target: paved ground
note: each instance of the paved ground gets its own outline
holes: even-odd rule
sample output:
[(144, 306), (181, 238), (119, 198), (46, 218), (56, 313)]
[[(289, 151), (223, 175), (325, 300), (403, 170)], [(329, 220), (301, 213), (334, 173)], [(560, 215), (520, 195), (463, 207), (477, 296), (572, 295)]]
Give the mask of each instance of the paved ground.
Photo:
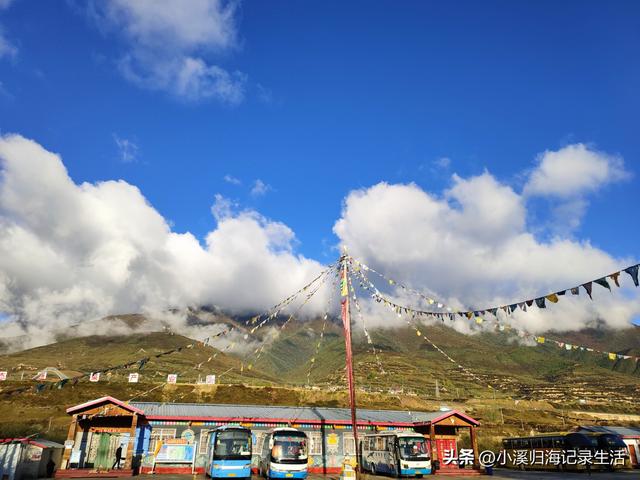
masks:
[[(532, 480), (540, 478), (551, 480), (560, 480), (567, 479), (586, 480), (590, 478), (594, 480), (607, 480), (611, 479), (620, 480), (640, 479), (640, 471), (622, 471), (613, 473), (599, 472), (593, 472), (590, 477), (587, 473), (565, 473), (528, 471), (524, 472), (505, 469), (496, 469), (494, 472), (494, 478), (521, 480)], [(163, 475), (156, 475), (157, 480), (210, 480), (203, 475)], [(310, 474), (308, 480), (338, 480), (340, 475), (328, 475)], [(468, 479), (477, 477), (454, 476), (449, 475), (445, 476), (429, 476), (424, 479), (439, 478), (444, 480), (453, 479)], [(388, 477), (369, 475), (362, 475), (362, 480), (391, 480), (392, 477)], [(254, 475), (251, 480), (263, 480), (262, 478)], [(134, 480), (143, 480), (146, 475), (141, 475)], [(489, 478), (485, 476), (481, 478)], [(135, 477), (128, 477), (132, 479)]]

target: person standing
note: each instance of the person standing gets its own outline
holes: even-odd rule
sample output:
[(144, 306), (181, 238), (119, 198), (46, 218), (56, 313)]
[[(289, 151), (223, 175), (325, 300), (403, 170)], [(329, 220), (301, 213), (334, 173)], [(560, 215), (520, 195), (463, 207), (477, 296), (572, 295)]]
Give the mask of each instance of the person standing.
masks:
[(112, 469), (120, 469), (120, 463), (122, 456), (122, 445), (119, 445), (115, 453), (115, 461), (112, 467)]

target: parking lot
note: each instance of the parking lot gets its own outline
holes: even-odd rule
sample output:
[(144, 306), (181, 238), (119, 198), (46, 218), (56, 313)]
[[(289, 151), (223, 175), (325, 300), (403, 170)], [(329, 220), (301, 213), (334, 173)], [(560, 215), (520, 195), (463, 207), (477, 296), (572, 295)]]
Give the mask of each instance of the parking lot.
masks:
[[(590, 475), (586, 473), (564, 473), (533, 471), (521, 471), (505, 469), (496, 469), (493, 474), (494, 478), (524, 480), (542, 478), (552, 480), (573, 479), (580, 479), (593, 478), (599, 480), (617, 479), (622, 480), (636, 478), (640, 477), (639, 470), (626, 470), (613, 473), (603, 472), (595, 472)], [(164, 475), (157, 475), (162, 480), (209, 480), (203, 475)], [(340, 475), (330, 475), (310, 474), (308, 480), (339, 480)], [(361, 474), (361, 480), (388, 480), (394, 477), (377, 476), (366, 474)], [(463, 479), (474, 478), (467, 476), (456, 476), (448, 474), (446, 475), (440, 475), (439, 478), (446, 479)], [(262, 477), (254, 475), (251, 480), (263, 480)], [(145, 477), (143, 475), (135, 478)]]

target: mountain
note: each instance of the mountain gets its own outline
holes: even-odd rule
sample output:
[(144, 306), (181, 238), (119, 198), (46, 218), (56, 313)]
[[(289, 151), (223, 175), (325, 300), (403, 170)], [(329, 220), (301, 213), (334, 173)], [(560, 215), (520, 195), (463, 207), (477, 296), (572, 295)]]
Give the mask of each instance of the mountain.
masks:
[[(233, 354), (200, 344), (188, 349), (193, 339), (169, 332), (145, 332), (143, 327), (129, 334), (67, 338), (52, 344), (0, 356), (0, 370), (9, 370), (9, 380), (0, 384), (0, 410), (10, 413), (0, 417), (0, 431), (4, 436), (32, 434), (39, 431), (54, 439), (63, 440), (68, 423), (64, 408), (104, 395), (111, 395), (124, 400), (143, 399), (152, 401), (346, 406), (344, 338), (338, 320), (281, 323), (271, 330), (261, 329), (258, 336), (242, 329), (244, 321), (232, 321), (237, 331), (224, 342), (251, 343), (251, 347)], [(423, 336), (429, 338), (441, 351), (417, 335), (412, 328), (370, 329), (372, 344), (368, 342), (359, 326), (354, 326), (353, 341), (358, 404), (362, 407), (418, 410), (435, 410), (443, 404), (466, 411), (482, 421), (487, 445), (498, 440), (501, 435), (565, 429), (567, 423), (594, 422), (585, 415), (590, 412), (606, 412), (619, 423), (640, 420), (626, 414), (637, 414), (637, 400), (640, 396), (639, 367), (635, 361), (610, 361), (604, 355), (564, 350), (548, 344), (527, 346), (504, 334), (465, 335), (443, 325), (421, 327)], [(35, 384), (31, 377), (42, 368), (54, 367), (71, 376), (133, 361), (146, 357), (151, 358), (142, 371), (136, 366), (103, 375), (99, 382), (91, 383), (84, 379), (78, 385), (10, 395), (15, 388)], [(635, 354), (640, 350), (640, 328), (632, 327), (622, 331), (595, 329), (557, 334), (550, 332), (546, 336), (606, 350)], [(206, 374), (216, 374), (223, 385), (198, 385)], [(145, 321), (143, 317), (129, 316), (123, 320), (136, 327)], [(140, 383), (127, 383), (129, 372), (140, 372)], [(178, 373), (178, 385), (166, 384), (168, 373)], [(180, 347), (178, 352), (155, 359), (154, 354)], [(119, 316), (105, 322), (123, 322)]]

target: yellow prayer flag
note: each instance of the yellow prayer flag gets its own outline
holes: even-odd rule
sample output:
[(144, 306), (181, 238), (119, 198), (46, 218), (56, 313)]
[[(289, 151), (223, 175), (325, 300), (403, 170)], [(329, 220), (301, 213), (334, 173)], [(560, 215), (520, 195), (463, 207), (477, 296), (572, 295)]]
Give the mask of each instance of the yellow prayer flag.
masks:
[(608, 353), (608, 358), (611, 360), (615, 360), (617, 359), (617, 355), (614, 353)]
[(540, 337), (536, 337), (538, 338), (536, 339), (538, 343), (543, 344), (545, 343), (545, 337), (539, 336)]
[(476, 317), (475, 321), (476, 321), (477, 324), (481, 324), (483, 323), (483, 319), (480, 317)]
[(552, 294), (550, 294), (545, 297), (548, 300), (553, 303), (557, 303), (559, 299), (558, 300), (558, 296), (554, 293)]
[(421, 332), (418, 330), (416, 330), (416, 332), (417, 336), (421, 336)]

